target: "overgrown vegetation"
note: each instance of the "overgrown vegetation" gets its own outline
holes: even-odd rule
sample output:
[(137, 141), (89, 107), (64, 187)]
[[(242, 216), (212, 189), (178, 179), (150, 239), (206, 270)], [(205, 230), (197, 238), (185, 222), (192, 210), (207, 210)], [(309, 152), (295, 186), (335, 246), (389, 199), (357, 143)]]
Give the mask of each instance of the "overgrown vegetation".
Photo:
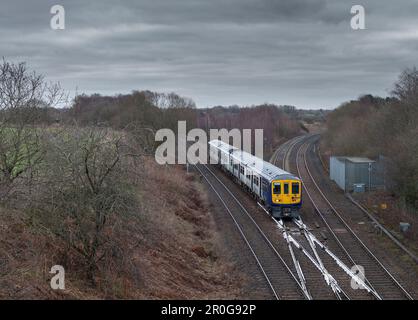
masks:
[(45, 82), (43, 76), (28, 71), (24, 63), (13, 64), (3, 60), (0, 66), (0, 202), (13, 194), (16, 179), (23, 177), (25, 173), (30, 173), (23, 178), (26, 178), (26, 183), (31, 184), (31, 172), (37, 164), (39, 164), (42, 158), (42, 153), (40, 149), (39, 130), (35, 130), (35, 126), (43, 121), (44, 111), (58, 103), (62, 100), (64, 96), (59, 84), (52, 84)]
[(394, 183), (389, 185), (394, 193), (398, 195), (403, 202), (418, 209), (418, 79), (418, 70), (414, 68), (403, 71), (394, 87), (391, 97), (383, 98), (368, 95), (361, 97), (357, 100), (346, 103), (328, 115), (327, 122), (328, 129), (323, 140), (324, 149), (329, 149), (335, 155), (376, 157), (382, 155), (388, 158), (389, 179)]
[[(180, 167), (162, 168), (153, 162), (154, 132), (161, 127), (177, 130), (177, 120), (187, 120), (189, 128), (196, 126), (196, 109), (192, 100), (173, 94), (162, 94), (145, 91), (111, 97), (81, 95), (75, 98), (70, 108), (60, 109), (55, 107), (66, 99), (60, 85), (47, 83), (42, 76), (29, 71), (24, 63), (14, 64), (3, 60), (0, 66), (0, 234), (0, 298), (46, 298), (68, 296), (73, 298), (208, 297), (229, 293), (238, 294), (239, 282), (232, 284), (239, 276), (224, 278), (229, 268), (227, 261), (216, 256), (216, 233), (202, 192), (193, 181), (186, 181), (186, 174)], [(48, 281), (50, 268), (56, 264), (65, 266), (70, 289), (61, 294), (50, 289)], [(167, 261), (161, 261), (160, 256), (164, 256)], [(231, 285), (230, 292), (224, 285)]]
[(245, 107), (241, 108), (237, 106), (223, 107), (220, 106), (208, 109), (202, 109), (198, 110), (198, 126), (205, 130), (213, 128), (220, 129), (224, 128), (229, 129), (236, 128), (240, 130), (247, 129), (263, 129), (264, 147), (265, 156), (268, 158), (278, 144), (285, 140), (300, 134), (302, 127), (297, 117), (297, 113), (294, 107), (279, 106), (272, 104), (264, 104), (259, 106)]
[(66, 128), (66, 130), (49, 132), (43, 141), (44, 145), (45, 156), (39, 170), (41, 171), (40, 180), (44, 182), (38, 190), (37, 199), (29, 210), (35, 226), (39, 225), (64, 241), (67, 247), (77, 251), (84, 260), (87, 267), (87, 277), (95, 285), (95, 273), (97, 269), (98, 261), (113, 250), (111, 238), (113, 230), (118, 223), (137, 220), (136, 211), (139, 207), (135, 190), (135, 162), (129, 155), (132, 149), (126, 144), (125, 137), (118, 133), (103, 128)]

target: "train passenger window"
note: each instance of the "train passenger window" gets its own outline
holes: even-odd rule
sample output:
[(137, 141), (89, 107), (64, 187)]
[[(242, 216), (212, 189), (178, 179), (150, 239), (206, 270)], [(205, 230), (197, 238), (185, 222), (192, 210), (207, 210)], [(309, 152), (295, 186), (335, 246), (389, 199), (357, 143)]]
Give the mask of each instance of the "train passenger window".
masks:
[(243, 174), (244, 174), (244, 167), (240, 166), (240, 173)]
[(284, 183), (284, 194), (289, 194), (289, 184), (288, 183)]
[(281, 184), (279, 182), (275, 182), (273, 185), (273, 194), (280, 194), (281, 192)]
[(299, 185), (299, 183), (292, 183), (292, 193), (295, 194), (299, 194), (300, 190)]

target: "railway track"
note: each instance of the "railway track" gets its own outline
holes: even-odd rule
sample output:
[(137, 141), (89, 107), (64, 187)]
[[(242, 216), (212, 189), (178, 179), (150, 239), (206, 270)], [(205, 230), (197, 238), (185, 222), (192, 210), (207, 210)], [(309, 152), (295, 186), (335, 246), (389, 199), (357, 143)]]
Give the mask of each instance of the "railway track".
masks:
[[(340, 212), (329, 200), (312, 174), (308, 164), (306, 154), (308, 149), (316, 139), (316, 136), (310, 136), (298, 141), (300, 142), (296, 153), (296, 168), (298, 176), (302, 179), (305, 193), (308, 197), (304, 197), (305, 202), (308, 198), (314, 208), (309, 215), (305, 209), (304, 220), (324, 228), (330, 236), (327, 240), (327, 246), (340, 257), (345, 264), (353, 266), (358, 265), (364, 268), (364, 275), (361, 268), (357, 269), (360, 276), (365, 278), (367, 285), (371, 289), (370, 294), (377, 299), (413, 299), (411, 295), (372, 251), (359, 237), (353, 229), (345, 220)], [(354, 298), (364, 298), (364, 290), (356, 290), (352, 293)], [(289, 153), (285, 153), (285, 158), (289, 156)]]
[[(262, 215), (256, 207), (248, 210), (245, 208), (251, 208), (254, 203), (247, 194), (217, 169), (217, 174), (207, 166), (200, 165), (197, 169), (216, 193), (236, 225), (241, 235), (249, 248), (272, 291), (277, 299), (281, 298), (275, 288), (275, 280), (276, 274), (271, 275), (268, 271), (270, 263), (277, 264), (273, 257), (265, 257), (267, 250), (260, 249), (264, 256), (260, 256), (259, 249), (261, 243), (259, 239), (250, 239), (247, 234), (252, 236), (258, 232), (268, 244), (270, 249), (274, 251), (276, 258), (278, 257), (293, 280), (292, 284), (296, 282), (305, 299), (349, 299), (349, 297), (325, 267), (320, 257), (324, 248), (317, 239), (304, 224), (300, 221), (293, 226), (288, 225), (292, 222), (277, 221), (260, 205), (268, 215)], [(301, 137), (296, 141), (290, 141), (276, 153), (275, 158), (283, 152), (283, 159), (287, 162), (289, 151), (298, 142), (305, 137)], [(232, 203), (239, 207), (238, 213), (233, 211)], [(279, 285), (283, 287), (283, 278), (279, 276)], [(247, 228), (256, 226), (256, 231)], [(224, 191), (230, 198), (224, 198)], [(293, 294), (292, 298), (300, 299)], [(241, 221), (244, 213), (245, 220)], [(279, 271), (275, 267), (275, 272)], [(358, 279), (359, 284), (362, 279)], [(355, 278), (354, 274), (350, 275)], [(241, 215), (237, 215), (241, 211)]]
[[(296, 262), (298, 275), (300, 274), (306, 291), (311, 292), (314, 299), (328, 299), (349, 300), (350, 298), (334, 277), (325, 266), (323, 262), (322, 253), (323, 248), (322, 243), (319, 247), (319, 240), (315, 237), (307, 226), (301, 220), (277, 220), (271, 217), (288, 245), (288, 249), (292, 257)], [(270, 214), (265, 210), (266, 214)]]
[[(320, 187), (311, 173), (306, 158), (306, 151), (315, 139), (316, 135), (306, 135), (288, 141), (280, 146), (269, 161), (291, 172), (290, 163), (296, 164), (294, 172), (302, 179), (305, 198), (303, 220), (285, 221), (278, 221), (269, 215), (262, 215), (254, 206), (254, 201), (228, 177), (219, 170), (212, 171), (208, 165), (199, 165), (195, 166), (214, 192), (232, 219), (246, 245), (254, 258), (275, 299), (411, 299), (413, 298), (363, 242), (343, 219), (321, 191)], [(364, 267), (365, 272), (362, 268), (352, 269), (356, 264)]]
[[(323, 270), (321, 271), (328, 285), (330, 285), (334, 293), (338, 299), (371, 299), (370, 293), (372, 289), (368, 287), (366, 283), (363, 283), (368, 290), (364, 291), (360, 290), (354, 291), (352, 285), (353, 280), (357, 286), (361, 279), (356, 278), (356, 274), (347, 266), (351, 265), (346, 261), (341, 260), (334, 250), (330, 250), (327, 246), (323, 244), (323, 233), (318, 230), (320, 228), (311, 228), (304, 224), (301, 219), (297, 221), (284, 222), (288, 228), (299, 229), (301, 235), (297, 239), (303, 247), (311, 253), (315, 260), (309, 259), (309, 264), (304, 264), (305, 273), (312, 273), (312, 264), (318, 263)], [(306, 135), (290, 140), (284, 148), (278, 150), (271, 159), (272, 162), (288, 171), (292, 171), (289, 165), (290, 158), (296, 146), (303, 144), (306, 139), (313, 135)], [(316, 221), (308, 221), (313, 227), (318, 225)]]
[(269, 162), (277, 165), (285, 170), (289, 167), (288, 164), (289, 155), (297, 143), (301, 142), (304, 139), (306, 139), (306, 136), (301, 136), (294, 138), (287, 141), (278, 147), (271, 157)]
[[(338, 283), (338, 282), (329, 272), (325, 266), (323, 260), (330, 260), (328, 256), (323, 257), (321, 253), (317, 251), (317, 246), (312, 241), (310, 235), (312, 235), (310, 230), (305, 225), (305, 231), (301, 226), (304, 222), (295, 223), (295, 221), (277, 221), (273, 219), (283, 233), (286, 240), (288, 239), (291, 233), (296, 241), (295, 245), (297, 248), (296, 252), (299, 253), (299, 257), (298, 262), (306, 279), (308, 288), (318, 288), (323, 287), (326, 283), (331, 289), (333, 293), (333, 296), (319, 294), (318, 297), (329, 299), (336, 298), (341, 300), (350, 298), (345, 291)], [(301, 136), (290, 140), (280, 146), (272, 156), (270, 162), (288, 171), (290, 156), (295, 146), (306, 138), (306, 136)], [(317, 270), (319, 270), (321, 275), (320, 279), (313, 277)], [(303, 253), (305, 249), (305, 257), (301, 257)], [(293, 254), (289, 245), (289, 251)]]
[(270, 240), (270, 241), (297, 278), (307, 297), (314, 299), (348, 299), (348, 296), (342, 290), (334, 291), (337, 286), (332, 287), (332, 277), (316, 260), (315, 254), (312, 250), (300, 227), (295, 224), (290, 226), (291, 221), (278, 221), (271, 216), (261, 205), (256, 203), (246, 192), (231, 180), (229, 175), (224, 173), (220, 170), (215, 170), (208, 169), (228, 186), (231, 191), (252, 218), (259, 226)]
[(237, 198), (221, 180), (211, 171), (207, 165), (196, 165), (195, 167), (203, 177), (214, 192), (232, 219), (239, 232), (240, 235), (246, 244), (254, 258), (270, 289), (275, 299), (297, 300), (302, 299), (310, 299), (310, 295), (307, 295), (297, 277), (268, 237)]
[[(318, 252), (318, 240), (316, 244), (311, 240), (316, 239), (307, 228), (303, 231), (301, 225), (288, 226), (286, 222), (276, 220), (259, 204), (268, 215), (260, 215), (260, 211), (248, 195), (225, 175), (219, 170), (215, 170), (217, 174), (208, 167), (205, 168), (215, 176), (217, 175), (224, 181), (223, 185), (229, 185), (233, 191), (236, 202), (242, 207), (251, 208), (245, 210), (252, 220), (256, 222), (270, 240), (276, 251), (280, 253), (287, 264), (292, 269), (295, 278), (297, 277), (301, 288), (307, 299), (349, 299), (348, 296), (333, 277), (324, 266)], [(281, 148), (284, 154), (288, 154), (285, 148)], [(293, 143), (289, 141), (288, 145), (289, 149)], [(236, 197), (241, 198), (238, 201)]]

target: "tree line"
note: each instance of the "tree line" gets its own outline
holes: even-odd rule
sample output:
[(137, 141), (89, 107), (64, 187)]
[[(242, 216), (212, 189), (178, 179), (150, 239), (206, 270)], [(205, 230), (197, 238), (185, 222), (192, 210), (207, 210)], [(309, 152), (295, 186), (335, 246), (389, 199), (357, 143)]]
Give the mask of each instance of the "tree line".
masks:
[(389, 97), (383, 98), (370, 95), (365, 95), (356, 100), (345, 103), (327, 116), (327, 130), (323, 140), (325, 148), (331, 149), (333, 154), (352, 156), (365, 156), (375, 158), (380, 155), (387, 157), (388, 177), (392, 182), (391, 189), (406, 204), (418, 208), (418, 80), (418, 72), (416, 68), (403, 70), (394, 86)]
[(207, 130), (207, 123), (202, 121), (202, 115), (207, 114), (211, 128), (263, 128), (268, 143), (273, 144), (281, 138), (296, 135), (300, 127), (291, 114), (294, 110), (283, 110), (273, 104), (243, 108), (218, 108), (203, 110), (197, 109), (193, 100), (173, 93), (159, 93), (148, 91), (133, 91), (129, 94), (105, 96), (99, 94), (79, 95), (69, 102), (68, 96), (59, 83), (49, 83), (43, 75), (30, 70), (25, 63), (13, 63), (3, 60), (0, 64), (0, 210), (0, 216), (9, 210), (17, 210), (34, 233), (48, 236), (64, 244), (59, 249), (58, 263), (65, 264), (73, 260), (73, 254), (78, 255), (77, 266), (94, 287), (100, 264), (112, 265), (116, 259), (124, 260), (126, 247), (118, 239), (117, 234), (132, 226), (140, 225), (131, 222), (140, 218), (141, 204), (137, 191), (142, 182), (144, 157), (153, 156), (155, 148), (154, 133), (161, 128), (169, 128), (177, 133), (177, 121), (186, 120), (188, 129), (199, 127)]

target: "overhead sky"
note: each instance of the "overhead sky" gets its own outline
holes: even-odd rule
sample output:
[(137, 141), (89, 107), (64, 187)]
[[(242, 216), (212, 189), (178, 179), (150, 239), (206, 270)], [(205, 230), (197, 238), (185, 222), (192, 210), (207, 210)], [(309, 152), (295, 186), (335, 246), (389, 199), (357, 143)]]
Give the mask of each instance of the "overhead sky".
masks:
[[(174, 92), (194, 99), (199, 107), (218, 105), (248, 105), (264, 103), (290, 104), (302, 108), (333, 108), (345, 101), (366, 93), (387, 96), (400, 71), (418, 64), (418, 0), (412, 0), (236, 0), (132, 0), (120, 1), (98, 0), (38, 0), (34, 1), (12, 0), (0, 0), (0, 55), (15, 62), (26, 61), (29, 67), (46, 75), (49, 80), (60, 81), (69, 92), (114, 94), (146, 89), (163, 92)], [(351, 30), (351, 5), (362, 4), (366, 11), (366, 30)], [(50, 26), (50, 8), (56, 4), (64, 5), (66, 30), (52, 30)]]

